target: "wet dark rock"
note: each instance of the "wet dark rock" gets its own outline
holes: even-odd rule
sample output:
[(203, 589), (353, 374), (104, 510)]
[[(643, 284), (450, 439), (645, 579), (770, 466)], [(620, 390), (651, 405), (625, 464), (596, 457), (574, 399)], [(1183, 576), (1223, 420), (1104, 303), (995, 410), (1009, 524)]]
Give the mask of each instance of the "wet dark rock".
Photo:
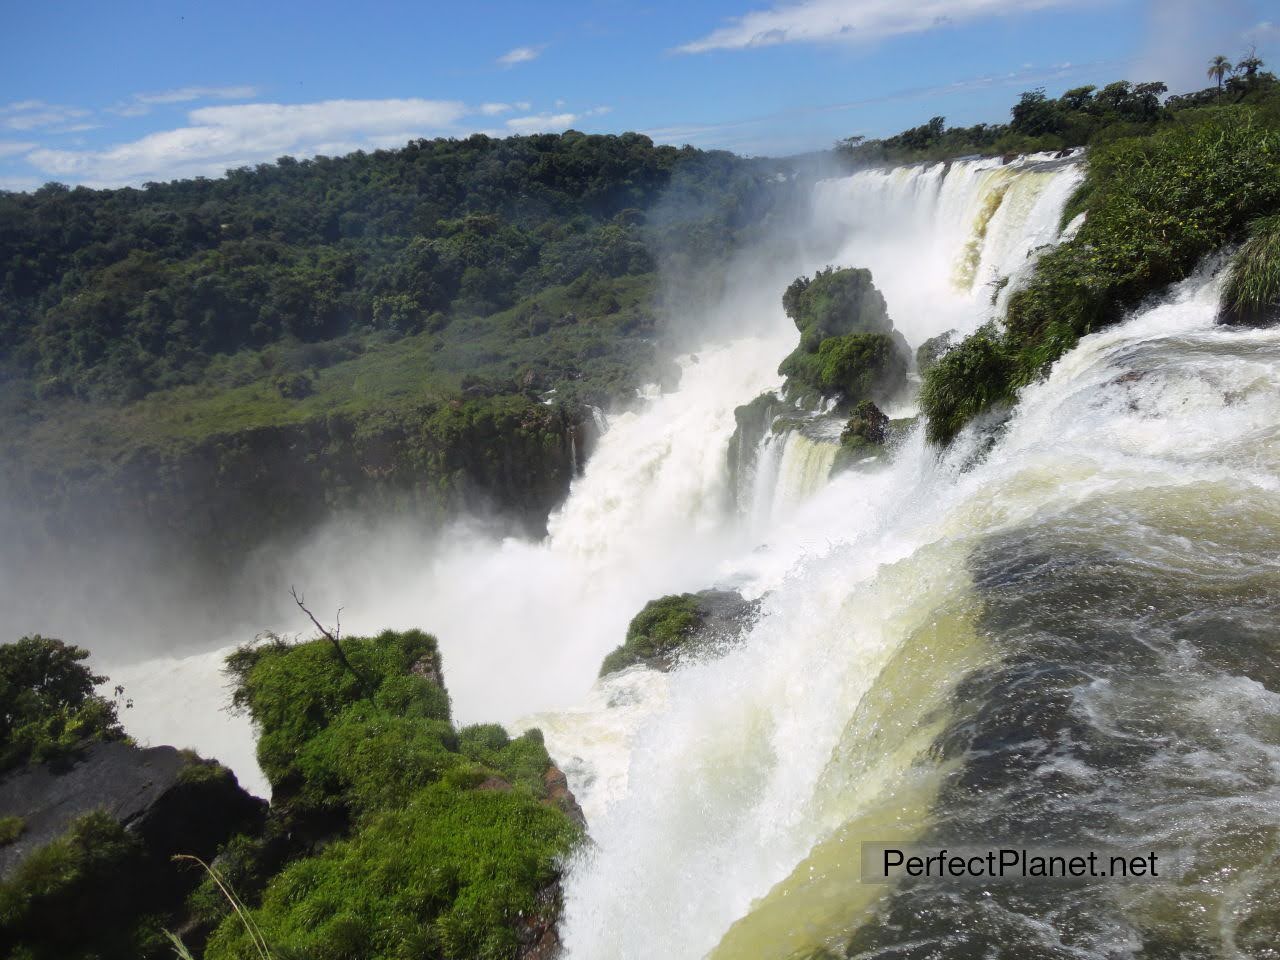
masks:
[(0, 848), (0, 880), (6, 877), (33, 853), (62, 835), (77, 818), (94, 811), (103, 810), (141, 840), (147, 852), (161, 862), (180, 852), (211, 858), (220, 843), (235, 833), (258, 828), (265, 814), (267, 803), (244, 792), (228, 769), (167, 746), (143, 749), (121, 742), (108, 742), (87, 747), (81, 759), (65, 765), (44, 764), (17, 771), (0, 780), (0, 816), (18, 816), (26, 826), (17, 840)]

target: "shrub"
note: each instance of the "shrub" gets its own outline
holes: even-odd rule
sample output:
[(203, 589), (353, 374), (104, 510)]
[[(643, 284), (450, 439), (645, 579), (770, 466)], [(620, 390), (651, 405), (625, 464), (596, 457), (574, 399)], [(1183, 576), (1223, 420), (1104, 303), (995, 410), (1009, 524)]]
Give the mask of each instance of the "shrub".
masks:
[[(219, 870), (256, 906), (250, 917), (276, 956), (316, 958), (510, 958), (515, 953), (522, 926), (551, 924), (560, 907), (553, 888), (558, 862), (580, 834), (565, 814), (548, 803), (544, 776), (551, 763), (537, 730), (513, 739), (497, 724), (453, 728), (436, 640), (423, 632), (385, 632), (376, 637), (342, 640), (343, 661), (327, 639), (289, 646), (279, 641), (240, 649), (228, 661), (238, 683), (234, 700), (250, 711), (260, 730), (260, 754), (277, 802), (265, 836), (235, 840), (219, 859)], [(253, 941), (239, 917), (229, 914), (209, 882), (192, 899), (192, 912), (207, 923), (222, 919), (207, 945), (207, 960), (256, 957)]]
[(240, 648), (228, 658), (228, 669), (237, 682), (232, 703), (248, 711), (259, 729), (258, 759), (274, 789), (295, 787), (301, 772), (298, 766), (308, 742), (322, 732), (350, 706), (365, 699), (421, 719), (450, 720), (450, 709), (446, 690), (426, 676), (413, 673), (415, 666), (422, 672), (441, 675), (436, 638), (416, 630), (399, 633), (387, 630), (375, 638), (349, 638), (342, 640), (342, 649), (356, 673), (344, 666), (326, 640), (290, 645), (274, 639), (266, 644)]
[(0, 820), (0, 847), (12, 843), (20, 837), (25, 830), (25, 821), (19, 816), (2, 816)]
[[(567, 851), (576, 833), (565, 816), (523, 794), (496, 790), (474, 791), (440, 783), (418, 793), (407, 805), (379, 813), (351, 838), (334, 843), (318, 855), (292, 863), (273, 879), (253, 917), (276, 956), (302, 956), (315, 960), (420, 960), (461, 957), (510, 960), (517, 948), (517, 927), (552, 907), (539, 901), (539, 893), (554, 881), (556, 860)], [(252, 944), (242, 925), (233, 916), (224, 921), (209, 942), (206, 960), (254, 957)]]
[(118, 722), (115, 704), (93, 692), (96, 685), (106, 681), (106, 677), (94, 675), (82, 662), (90, 656), (87, 650), (36, 634), (0, 647), (0, 772), (30, 761), (38, 762), (63, 757), (96, 740), (123, 739), (124, 733)]
[[(107, 813), (94, 812), (77, 819), (63, 836), (39, 849), (24, 860), (0, 886), (0, 954), (13, 955), (19, 950), (31, 960), (60, 960), (106, 956), (158, 956), (159, 932), (157, 924), (138, 921), (137, 906), (148, 895), (138, 887), (148, 876), (146, 858), (140, 843)], [(93, 930), (94, 951), (85, 953), (85, 930)]]

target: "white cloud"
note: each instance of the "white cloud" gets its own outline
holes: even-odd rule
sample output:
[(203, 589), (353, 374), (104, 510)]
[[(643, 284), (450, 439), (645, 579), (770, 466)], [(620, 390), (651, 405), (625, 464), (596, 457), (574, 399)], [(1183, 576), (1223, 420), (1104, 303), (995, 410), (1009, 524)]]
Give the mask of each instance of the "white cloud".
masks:
[(396, 145), (414, 137), (454, 132), (453, 127), (468, 111), (461, 102), (417, 99), (335, 100), (303, 104), (251, 104), (203, 107), (188, 112), (189, 125), (100, 150), (37, 149), (27, 155), (28, 162), (44, 173), (94, 185), (114, 185), (201, 175), (218, 176), (231, 167), (273, 160), (284, 154), (307, 155), (348, 152), (361, 147)]
[(479, 107), (479, 112), (486, 116), (493, 116), (510, 111), (515, 108), (512, 104), (502, 103), (484, 103)]
[(896, 35), (922, 32), (956, 22), (1077, 3), (1081, 0), (914, 0), (801, 0), (797, 2), (778, 4), (768, 10), (751, 12), (736, 18), (703, 38), (678, 47), (676, 52), (697, 53), (720, 49), (742, 49), (800, 42), (843, 42), (875, 40)]
[(558, 132), (569, 128), (578, 119), (578, 115), (573, 113), (560, 113), (558, 114), (543, 114), (512, 118), (506, 121), (506, 126), (513, 132), (524, 134), (539, 132)]
[(505, 124), (511, 132), (522, 134), (545, 132), (559, 132), (569, 128), (579, 121), (608, 113), (612, 108), (608, 106), (597, 106), (580, 113), (566, 112), (551, 114), (546, 113), (508, 119)]
[(45, 181), (39, 178), (27, 176), (11, 176), (0, 174), (0, 190), (18, 192), (31, 192), (42, 186)]
[(514, 48), (498, 58), (496, 62), (501, 65), (509, 67), (536, 59), (541, 53), (543, 48), (538, 46), (523, 46)]
[(1275, 41), (1280, 41), (1280, 25), (1269, 21), (1261, 21), (1245, 32), (1245, 39), (1253, 43), (1269, 43)]
[(252, 99), (257, 93), (256, 88), (250, 85), (211, 87), (191, 86), (148, 94), (135, 94), (133, 100), (143, 104), (166, 104), (213, 99)]
[(130, 99), (107, 108), (108, 112), (121, 116), (130, 117), (145, 115), (155, 106), (191, 102), (201, 100), (238, 100), (251, 99), (257, 95), (257, 89), (250, 85), (216, 87), (190, 86), (152, 93), (135, 93)]
[(32, 142), (6, 141), (0, 140), (0, 157), (4, 157), (11, 156), (27, 152), (38, 145)]
[(26, 100), (11, 103), (0, 108), (0, 127), (16, 130), (29, 130), (63, 124), (88, 116), (90, 111), (80, 108), (51, 104), (38, 100)]

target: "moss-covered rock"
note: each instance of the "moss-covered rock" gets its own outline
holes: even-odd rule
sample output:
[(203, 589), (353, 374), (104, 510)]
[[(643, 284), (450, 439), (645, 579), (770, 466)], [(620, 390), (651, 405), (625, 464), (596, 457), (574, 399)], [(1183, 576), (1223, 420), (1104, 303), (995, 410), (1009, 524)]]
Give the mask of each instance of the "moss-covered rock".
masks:
[(826, 338), (855, 333), (893, 333), (893, 327), (884, 297), (874, 285), (870, 271), (864, 268), (840, 268), (828, 267), (819, 271), (811, 278), (803, 276), (792, 282), (784, 293), (782, 301), (785, 313), (796, 323), (802, 334), (801, 348), (811, 353)]
[(841, 405), (855, 404), (863, 400), (887, 400), (906, 383), (907, 360), (891, 336), (875, 333), (858, 333), (824, 339), (814, 353), (795, 351), (785, 359), (778, 370), (788, 378), (787, 394), (807, 406), (815, 406), (819, 401), (834, 398)]
[(727, 455), (729, 488), (740, 501), (743, 496), (747, 479), (754, 469), (759, 446), (782, 406), (776, 394), (771, 391), (758, 396), (748, 403), (734, 408), (735, 429), (730, 441)]
[(1223, 294), (1223, 304), (1218, 319), (1220, 323), (1231, 325), (1265, 326), (1280, 322), (1280, 213), (1255, 220), (1249, 227), (1249, 236), (1232, 261)]
[(658, 670), (669, 670), (682, 655), (720, 640), (731, 639), (746, 624), (758, 607), (758, 601), (748, 601), (734, 591), (705, 590), (700, 592), (666, 596), (649, 602), (630, 623), (624, 643), (606, 657), (600, 669), (601, 677), (639, 664)]
[(781, 364), (778, 371), (787, 378), (783, 395), (809, 408), (829, 399), (847, 407), (864, 399), (884, 401), (904, 386), (910, 353), (905, 341), (894, 329), (883, 297), (875, 287), (869, 270), (827, 267), (812, 278), (802, 276), (793, 282), (783, 295), (783, 308), (801, 332), (800, 344)]
[(889, 418), (872, 401), (863, 401), (855, 407), (840, 436), (840, 447), (832, 470), (839, 469), (881, 452), (889, 438)]
[[(274, 639), (233, 653), (228, 665), (237, 682), (235, 701), (250, 712), (260, 732), (259, 758), (277, 801), (262, 837), (237, 840), (220, 860), (274, 954), (315, 958), (510, 958), (553, 945), (560, 906), (557, 865), (580, 836), (580, 812), (535, 729), (515, 738), (493, 723), (454, 729), (436, 640), (422, 631), (385, 632), (375, 637), (342, 638), (339, 651), (329, 639), (291, 645)], [(210, 960), (256, 957), (252, 936), (208, 883), (191, 901), (203, 924), (216, 923), (205, 956)]]

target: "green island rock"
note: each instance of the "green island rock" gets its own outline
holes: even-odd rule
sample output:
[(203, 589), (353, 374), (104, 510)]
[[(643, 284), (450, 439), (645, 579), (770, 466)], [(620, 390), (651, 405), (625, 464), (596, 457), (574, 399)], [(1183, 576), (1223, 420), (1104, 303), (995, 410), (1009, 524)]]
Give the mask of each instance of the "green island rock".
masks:
[(802, 334), (798, 347), (780, 364), (779, 373), (787, 377), (783, 392), (787, 399), (812, 409), (825, 401), (834, 400), (838, 407), (849, 407), (864, 399), (886, 401), (905, 386), (909, 352), (905, 339), (893, 328), (883, 296), (873, 284), (870, 270), (828, 267), (811, 277), (802, 276), (789, 285), (782, 298), (784, 309)]
[(758, 601), (748, 601), (734, 591), (706, 590), (701, 592), (670, 595), (649, 602), (630, 622), (624, 642), (606, 657), (601, 665), (600, 677), (637, 665), (665, 671), (671, 669), (682, 655), (710, 648), (714, 643), (732, 640), (758, 610)]

